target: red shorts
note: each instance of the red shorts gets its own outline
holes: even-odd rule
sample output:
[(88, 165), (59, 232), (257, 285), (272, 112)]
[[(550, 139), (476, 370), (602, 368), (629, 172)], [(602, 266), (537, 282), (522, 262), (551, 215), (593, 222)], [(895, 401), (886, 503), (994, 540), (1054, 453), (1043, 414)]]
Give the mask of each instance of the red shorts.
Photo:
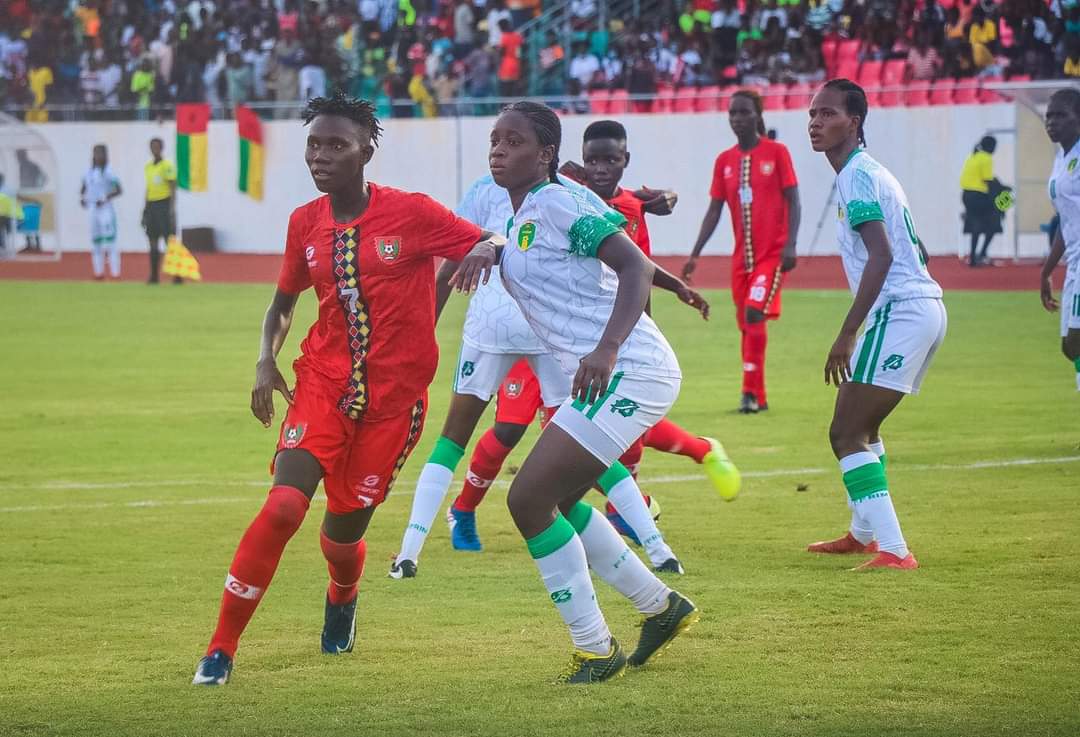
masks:
[(747, 306), (765, 312), (767, 319), (777, 319), (781, 312), (781, 292), (785, 275), (781, 272), (781, 259), (770, 259), (757, 264), (751, 273), (737, 267), (732, 271), (732, 296), (737, 312), (737, 322), (742, 326)]
[(302, 380), (298, 375), (293, 402), (282, 424), (277, 451), (299, 448), (308, 451), (322, 466), (324, 474), (323, 482), (327, 500), (327, 510), (334, 514), (343, 514), (381, 504), (389, 493), (404, 464), (420, 437), (426, 412), (427, 399), (426, 392), (411, 410), (394, 417), (376, 420), (353, 420), (344, 415), (337, 406), (342, 394), (341, 388), (311, 375), (305, 375)]
[(526, 360), (521, 358), (509, 371), (499, 389), (497, 397), (496, 422), (524, 425), (531, 424), (537, 413), (543, 407), (539, 383)]

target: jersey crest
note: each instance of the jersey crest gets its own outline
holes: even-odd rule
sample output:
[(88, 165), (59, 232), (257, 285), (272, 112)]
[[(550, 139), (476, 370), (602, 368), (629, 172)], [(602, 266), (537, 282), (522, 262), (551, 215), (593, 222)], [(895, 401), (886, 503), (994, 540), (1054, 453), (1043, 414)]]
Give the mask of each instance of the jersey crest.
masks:
[(390, 236), (386, 237), (376, 237), (376, 246), (377, 254), (384, 263), (390, 263), (396, 260), (399, 255), (400, 251), (401, 240), (400, 236)]
[(519, 230), (517, 238), (518, 249), (522, 251), (527, 251), (535, 239), (536, 235), (536, 225), (533, 221), (528, 221), (523, 224)]

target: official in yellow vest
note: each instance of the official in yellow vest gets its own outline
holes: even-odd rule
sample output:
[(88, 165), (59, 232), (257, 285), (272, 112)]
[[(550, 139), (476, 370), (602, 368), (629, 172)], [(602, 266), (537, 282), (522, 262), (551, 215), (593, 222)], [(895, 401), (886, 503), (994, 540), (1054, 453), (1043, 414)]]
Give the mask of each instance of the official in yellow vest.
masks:
[[(172, 161), (163, 157), (164, 142), (159, 138), (153, 138), (150, 143), (152, 158), (145, 166), (146, 198), (143, 215), (143, 225), (148, 236), (150, 253), (150, 272), (148, 283), (156, 285), (159, 281), (159, 270), (162, 251), (159, 247), (159, 241), (167, 241), (169, 237), (175, 234), (176, 165)], [(175, 277), (173, 282), (180, 283), (179, 277)]]
[[(987, 253), (989, 245), (994, 235), (1003, 231), (1002, 224), (1003, 213), (995, 206), (991, 188), (999, 189), (1001, 186), (994, 177), (992, 155), (996, 149), (996, 138), (985, 135), (964, 162), (960, 180), (964, 210), (964, 233), (971, 235), (969, 266), (974, 267), (987, 263)], [(984, 238), (981, 251), (977, 250), (980, 236)]]

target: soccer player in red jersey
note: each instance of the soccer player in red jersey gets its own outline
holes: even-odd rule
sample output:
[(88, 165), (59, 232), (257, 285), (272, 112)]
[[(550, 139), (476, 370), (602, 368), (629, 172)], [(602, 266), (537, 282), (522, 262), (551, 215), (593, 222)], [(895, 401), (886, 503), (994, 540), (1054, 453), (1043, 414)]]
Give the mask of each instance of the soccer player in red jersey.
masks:
[[(370, 103), (341, 96), (311, 99), (302, 115), (309, 128), (305, 159), (315, 185), (324, 195), (295, 210), (290, 218), (284, 258), (276, 292), (266, 314), (251, 403), (252, 413), (268, 428), (274, 416), (273, 391), (279, 391), (289, 404), (273, 461), (273, 485), (262, 508), (241, 539), (226, 580), (218, 624), (192, 682), (218, 686), (228, 681), (239, 638), (269, 585), (286, 544), (300, 526), (320, 480), (328, 501), (320, 538), (330, 575), (321, 645), (323, 653), (336, 654), (353, 650), (358, 583), (363, 571), (366, 548), (363, 538), (375, 508), (384, 500), (420, 435), (426, 410), (426, 392), (437, 366), (435, 258), (461, 260), (478, 241), (501, 239), (456, 216), (425, 195), (400, 191), (365, 181), (364, 168), (373, 155), (381, 130)], [(275, 360), (286, 338), (299, 294), (312, 286), (319, 299), (319, 316), (301, 346), (302, 356), (293, 364), (297, 382), (291, 391)], [(449, 285), (440, 284), (440, 300), (449, 294)]]
[(768, 408), (765, 386), (766, 321), (780, 317), (781, 307), (780, 295), (785, 273), (796, 267), (796, 240), (801, 214), (796, 175), (786, 146), (766, 138), (761, 97), (753, 91), (739, 90), (732, 97), (729, 109), (730, 125), (737, 138), (737, 144), (719, 155), (715, 161), (710, 195), (711, 200), (691, 255), (683, 270), (683, 278), (689, 280), (695, 268), (697, 258), (714, 231), (726, 201), (731, 210), (735, 242), (732, 261), (732, 294), (736, 309), (736, 320), (742, 334), (743, 386), (740, 413), (755, 413)]

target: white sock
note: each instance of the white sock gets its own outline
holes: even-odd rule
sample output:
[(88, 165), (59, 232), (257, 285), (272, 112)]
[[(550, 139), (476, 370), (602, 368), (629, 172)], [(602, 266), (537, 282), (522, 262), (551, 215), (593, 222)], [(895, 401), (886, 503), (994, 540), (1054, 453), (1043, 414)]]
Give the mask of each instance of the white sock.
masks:
[[(536, 537), (527, 541), (550, 597), (569, 629), (575, 647), (586, 652), (602, 655), (609, 654), (611, 647), (611, 635), (597, 602), (591, 578), (589, 574), (586, 553), (581, 540), (564, 517), (558, 515), (552, 526)], [(562, 545), (553, 550), (547, 548), (538, 552), (535, 545), (544, 538), (556, 541), (565, 540)]]
[(884, 470), (874, 453), (863, 451), (846, 456), (839, 461), (846, 486), (856, 514), (873, 533), (878, 542), (879, 550), (891, 553), (905, 559), (909, 552), (903, 537), (887, 486)]
[(444, 498), (453, 480), (453, 473), (451, 469), (437, 463), (427, 462), (421, 471), (415, 491), (409, 523), (405, 531), (397, 558), (398, 561), (406, 559), (417, 562), (421, 550)]
[(105, 261), (104, 246), (99, 243), (92, 243), (91, 256), (93, 273), (96, 278), (104, 275)]
[(110, 273), (113, 278), (119, 278), (121, 269), (121, 261), (120, 250), (117, 242), (114, 240), (108, 245), (108, 261)]
[(849, 498), (847, 502), (851, 512), (851, 522), (849, 528), (849, 532), (856, 540), (865, 545), (870, 543), (874, 539), (874, 535), (873, 531), (865, 520), (861, 516), (854, 503)]
[(656, 524), (634, 479), (629, 475), (612, 486), (607, 493), (608, 500), (637, 536), (653, 565), (657, 567), (667, 560), (676, 557), (672, 550), (666, 543)]
[(630, 600), (638, 611), (646, 615), (653, 615), (665, 610), (668, 605), (668, 596), (672, 590), (661, 581), (629, 548), (618, 533), (601, 513), (591, 508), (591, 516), (578, 534), (584, 547), (589, 565), (598, 576)]
[(880, 438), (875, 442), (869, 443), (868, 446), (871, 452), (875, 454), (879, 460), (885, 455), (885, 447), (882, 439)]

